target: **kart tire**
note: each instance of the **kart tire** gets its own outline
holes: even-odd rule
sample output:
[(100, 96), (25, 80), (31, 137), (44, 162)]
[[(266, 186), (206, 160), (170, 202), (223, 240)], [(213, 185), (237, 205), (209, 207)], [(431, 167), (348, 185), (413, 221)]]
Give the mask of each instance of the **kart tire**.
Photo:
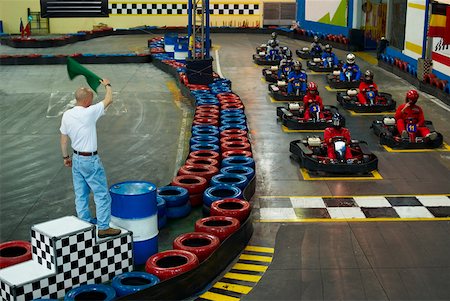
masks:
[(186, 160), (185, 164), (190, 165), (199, 165), (197, 164), (204, 165), (211, 165), (217, 167), (219, 167), (219, 161), (214, 159), (208, 158), (200, 158), (202, 159), (194, 158), (190, 158)]
[(245, 166), (235, 165), (237, 166), (232, 166), (224, 167), (220, 169), (220, 173), (225, 174), (237, 174), (245, 176), (249, 182), (255, 175), (255, 172), (253, 168)]
[(157, 196), (157, 202), (158, 216), (165, 216), (166, 214), (166, 203), (163, 197), (159, 196)]
[(184, 165), (178, 170), (178, 175), (194, 175), (202, 177), (209, 181), (211, 180), (212, 176), (216, 175), (219, 171), (217, 167), (210, 165)]
[(196, 255), (200, 263), (210, 256), (220, 245), (220, 239), (216, 236), (208, 233), (198, 232), (192, 232), (188, 233), (182, 234), (173, 240), (173, 249), (178, 250), (184, 250), (192, 253)]
[(166, 214), (167, 218), (171, 219), (175, 219), (184, 217), (189, 215), (192, 209), (189, 201), (187, 199), (186, 203), (180, 206), (172, 207), (167, 207), (166, 210)]
[(253, 159), (253, 158), (237, 156), (235, 156), (231, 157), (225, 158), (222, 160), (221, 167), (233, 166), (237, 165), (241, 166), (245, 166), (250, 167), (254, 169), (255, 167), (255, 163)]
[(198, 259), (196, 255), (190, 252), (182, 250), (168, 250), (152, 255), (147, 261), (145, 267), (146, 272), (152, 274), (156, 276), (162, 281), (169, 279), (189, 271), (193, 269), (199, 265)]
[(251, 210), (250, 203), (244, 200), (237, 199), (233, 198), (218, 200), (213, 202), (210, 209), (210, 216), (225, 216), (232, 217), (238, 219), (241, 223), (245, 221), (249, 215)]
[(166, 210), (171, 207), (176, 207), (184, 205), (188, 200), (189, 196), (188, 190), (185, 188), (178, 186), (165, 186), (158, 188), (157, 192), (160, 197), (164, 198), (164, 199), (166, 203)]
[(231, 151), (226, 151), (222, 153), (223, 158), (226, 158), (236, 156), (252, 157), (252, 153), (251, 151), (237, 150), (229, 150)]
[(118, 297), (125, 296), (142, 290), (154, 286), (161, 281), (154, 275), (148, 273), (142, 272), (133, 271), (131, 272), (126, 272), (122, 274), (115, 276), (112, 280), (111, 285), (115, 290)]
[(158, 215), (158, 230), (159, 230), (165, 227), (167, 223), (167, 215), (165, 214), (161, 216)]
[(248, 136), (248, 132), (246, 130), (236, 129), (229, 129), (220, 132), (220, 138), (231, 136), (241, 136), (246, 137)]
[(229, 174), (218, 174), (212, 177), (210, 183), (211, 186), (225, 185), (229, 185), (237, 187), (243, 191), (246, 186), (247, 186), (248, 182), (246, 176), (241, 175), (237, 174), (233, 174), (227, 173)]
[(202, 192), (198, 194), (194, 194), (190, 195), (189, 200), (190, 203), (192, 207), (196, 207), (202, 205), (203, 205), (203, 192)]
[(251, 150), (251, 146), (250, 143), (246, 142), (224, 142), (226, 143), (221, 143), (221, 151), (224, 152), (234, 150), (238, 150), (249, 151)]
[[(172, 186), (178, 186), (187, 189), (189, 196), (191, 196), (195, 194), (203, 193), (203, 191), (207, 188), (208, 184), (206, 179), (200, 176), (192, 175), (182, 175), (174, 177), (171, 183)], [(210, 159), (208, 160), (212, 160), (216, 161), (218, 160)], [(205, 159), (199, 159), (202, 160), (207, 160)]]
[(222, 241), (224, 240), (233, 233), (240, 228), (240, 223), (238, 219), (232, 217), (222, 216), (211, 216), (204, 218), (200, 219), (195, 222), (195, 232), (203, 232), (211, 234), (216, 236)]
[(228, 136), (220, 139), (220, 143), (223, 144), (221, 143), (233, 142), (237, 142), (248, 143), (248, 138), (243, 136)]
[(229, 185), (225, 185), (221, 184), (223, 185), (218, 185), (209, 187), (204, 191), (203, 196), (203, 203), (209, 207), (211, 206), (212, 202), (216, 201), (217, 200), (228, 198), (239, 198), (239, 199), (243, 198), (242, 191), (240, 188), (233, 186)]
[(189, 158), (194, 158), (192, 159), (201, 158), (209, 158), (214, 159), (220, 161), (220, 155), (218, 152), (206, 150), (198, 150), (200, 151), (195, 151), (190, 153), (189, 156)]
[(190, 150), (191, 152), (201, 150), (205, 150), (218, 151), (216, 152), (220, 151), (220, 149), (219, 145), (207, 143), (197, 143), (199, 144), (195, 144), (191, 145)]
[(64, 297), (64, 301), (87, 300), (94, 300), (111, 301), (116, 298), (116, 291), (110, 286), (102, 284), (91, 284), (87, 285), (82, 285), (69, 291)]
[(0, 244), (0, 269), (2, 269), (22, 262), (27, 261), (32, 259), (31, 243), (26, 241), (11, 241), (5, 242)]

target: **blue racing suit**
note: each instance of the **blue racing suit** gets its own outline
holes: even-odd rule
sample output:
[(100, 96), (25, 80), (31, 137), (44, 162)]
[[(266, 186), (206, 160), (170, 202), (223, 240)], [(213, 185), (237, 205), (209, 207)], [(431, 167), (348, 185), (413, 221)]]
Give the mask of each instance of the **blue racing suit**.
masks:
[(293, 86), (297, 84), (298, 84), (300, 88), (299, 88), (301, 92), (306, 92), (307, 86), (307, 74), (302, 70), (298, 72), (294, 70), (289, 73), (288, 77), (289, 83), (288, 81), (288, 86), (287, 93), (290, 94), (294, 94), (296, 87)]
[(347, 63), (343, 65), (340, 75), (340, 80), (343, 81), (349, 81), (346, 74), (347, 72), (351, 72), (350, 81), (356, 81), (360, 80), (361, 74), (361, 72), (359, 66), (355, 64), (349, 64)]
[(280, 64), (277, 75), (279, 80), (281, 79), (283, 74), (287, 77), (292, 70), (292, 67), (294, 63), (293, 60), (287, 60), (283, 59), (280, 63)]
[(322, 54), (323, 66), (325, 67), (329, 67), (329, 63), (328, 60), (331, 59), (331, 65), (333, 66), (337, 66), (339, 63), (337, 56), (332, 52), (325, 52)]

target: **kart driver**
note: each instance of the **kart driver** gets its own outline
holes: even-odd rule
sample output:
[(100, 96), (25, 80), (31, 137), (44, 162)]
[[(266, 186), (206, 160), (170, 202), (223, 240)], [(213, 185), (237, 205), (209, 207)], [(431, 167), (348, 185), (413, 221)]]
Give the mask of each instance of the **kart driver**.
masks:
[(348, 146), (351, 141), (350, 131), (346, 128), (344, 126), (345, 121), (343, 117), (339, 113), (335, 113), (332, 117), (333, 126), (325, 129), (324, 134), (324, 140), (327, 146), (327, 151), (329, 159), (336, 160), (336, 154), (334, 148), (334, 140), (333, 138), (337, 137), (341, 137), (345, 141), (347, 145), (345, 155), (345, 159), (347, 160), (352, 158), (352, 154), (349, 146)]
[(376, 84), (373, 80), (374, 75), (372, 71), (370, 70), (366, 70), (364, 74), (364, 78), (361, 82), (358, 89), (359, 91), (357, 95), (358, 101), (362, 104), (366, 104), (367, 102), (366, 93), (370, 91), (375, 91), (373, 92), (378, 93), (378, 88)]
[(325, 67), (329, 67), (329, 59), (331, 59), (331, 63), (332, 67), (336, 68), (339, 63), (337, 56), (332, 52), (332, 46), (331, 46), (328, 44), (326, 44), (322, 55), (323, 65)]
[(319, 114), (319, 118), (322, 119), (323, 117), (323, 102), (320, 96), (319, 97), (318, 87), (316, 83), (314, 82), (309, 82), (307, 86), (307, 92), (303, 99), (304, 105), (304, 119), (307, 120), (311, 118), (310, 106), (311, 104), (315, 104), (319, 105), (320, 110)]
[(299, 81), (300, 83), (300, 91), (305, 93), (306, 89), (307, 75), (305, 71), (302, 70), (302, 66), (301, 62), (295, 60), (294, 64), (293, 69), (288, 75), (288, 88), (287, 93), (290, 94), (294, 94), (295, 90), (294, 89), (294, 81)]
[[(355, 56), (353, 53), (349, 53), (346, 57), (346, 63), (343, 65), (342, 70), (340, 74), (340, 80), (343, 81), (356, 81), (360, 80), (361, 74), (360, 67), (356, 64), (355, 63)], [(351, 74), (350, 78), (347, 78), (347, 74), (346, 73), (350, 70)]]

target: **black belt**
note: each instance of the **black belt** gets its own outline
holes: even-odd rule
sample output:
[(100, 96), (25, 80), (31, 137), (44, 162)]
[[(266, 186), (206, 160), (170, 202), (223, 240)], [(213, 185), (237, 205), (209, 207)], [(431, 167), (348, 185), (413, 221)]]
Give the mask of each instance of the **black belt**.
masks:
[(73, 151), (74, 153), (78, 155), (85, 156), (93, 156), (98, 154), (98, 152), (97, 151), (91, 152), (81, 152), (74, 150)]

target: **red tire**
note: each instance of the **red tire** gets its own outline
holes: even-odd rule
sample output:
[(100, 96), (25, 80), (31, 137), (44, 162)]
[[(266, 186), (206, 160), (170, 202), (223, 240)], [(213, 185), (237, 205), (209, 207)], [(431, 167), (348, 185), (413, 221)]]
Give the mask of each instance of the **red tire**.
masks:
[(208, 112), (196, 112), (195, 117), (194, 115), (194, 120), (207, 119), (213, 119), (217, 120), (219, 118), (219, 114), (218, 113), (216, 114)]
[(237, 94), (230, 92), (224, 92), (226, 93), (221, 93), (217, 94), (217, 97), (219, 100), (225, 98), (229, 98), (240, 99), (240, 98)]
[(204, 114), (209, 114), (220, 115), (220, 111), (218, 109), (206, 108), (199, 108), (201, 109), (196, 109), (195, 114), (195, 115)]
[(209, 150), (198, 150), (200, 151), (195, 151), (190, 153), (189, 156), (189, 158), (209, 158), (214, 159), (220, 161), (220, 154), (217, 152)]
[(195, 119), (193, 122), (194, 125), (211, 125), (218, 126), (219, 124), (219, 123), (218, 119), (208, 118), (197, 118), (199, 119)]
[(252, 153), (251, 151), (237, 150), (229, 150), (231, 151), (226, 151), (222, 153), (223, 158), (226, 158), (234, 156), (239, 156), (252, 157)]
[(191, 206), (195, 207), (198, 206), (203, 205), (203, 193), (198, 193), (200, 194), (193, 194), (189, 196), (189, 201), (191, 205)]
[(219, 110), (219, 106), (218, 105), (214, 105), (204, 104), (205, 105), (200, 105), (196, 106), (196, 110), (202, 109), (200, 110), (207, 109), (212, 109)]
[(221, 109), (223, 110), (228, 109), (244, 109), (244, 105), (242, 104), (230, 104), (229, 103), (221, 105)]
[(195, 232), (190, 233), (186, 233), (179, 236), (173, 241), (173, 248), (176, 250), (182, 250), (190, 252), (196, 255), (200, 263), (202, 262), (207, 258), (219, 247), (220, 241), (218, 237), (209, 233)]
[(240, 150), (249, 151), (251, 150), (251, 146), (250, 143), (246, 142), (227, 142), (225, 143), (221, 143), (221, 151), (224, 152), (232, 150)]
[(245, 136), (245, 138), (248, 134), (247, 131), (239, 129), (229, 129), (221, 132), (220, 135), (221, 138), (229, 136)]
[(442, 90), (444, 90), (446, 85), (447, 85), (448, 81), (446, 80), (440, 80), (438, 83), (437, 87)]
[(169, 279), (189, 271), (193, 269), (199, 265), (198, 259), (196, 255), (190, 252), (182, 250), (168, 250), (152, 255), (147, 261), (145, 267), (146, 272), (152, 274), (156, 276), (162, 281)]
[(195, 232), (204, 232), (209, 233), (215, 235), (222, 241), (237, 230), (240, 226), (240, 222), (235, 218), (223, 216), (212, 216), (203, 218), (196, 221), (195, 226)]
[(179, 169), (178, 174), (179, 175), (194, 175), (199, 176), (204, 178), (208, 181), (210, 181), (212, 177), (213, 176), (219, 172), (218, 168), (214, 166), (210, 165), (202, 165), (198, 164), (196, 165), (184, 165)]
[(228, 136), (220, 139), (220, 143), (234, 142), (238, 142), (247, 143), (249, 141), (247, 137), (241, 136)]
[(208, 187), (206, 179), (202, 177), (194, 175), (182, 175), (174, 177), (171, 183), (172, 186), (177, 186), (182, 187), (188, 190), (190, 196), (196, 194), (203, 193), (206, 188)]
[(215, 159), (207, 158), (190, 158), (186, 160), (185, 164), (188, 165), (195, 165), (199, 164), (204, 165), (211, 165), (217, 167), (219, 167), (219, 161)]
[(234, 198), (227, 199), (219, 200), (213, 202), (211, 206), (210, 213), (211, 216), (225, 216), (232, 217), (238, 219), (241, 223), (246, 220), (250, 213), (251, 209), (249, 202), (242, 200)]
[(27, 261), (32, 259), (31, 247), (31, 243), (26, 241), (11, 241), (9, 242), (5, 242), (0, 244), (0, 269), (17, 264), (22, 262)]

